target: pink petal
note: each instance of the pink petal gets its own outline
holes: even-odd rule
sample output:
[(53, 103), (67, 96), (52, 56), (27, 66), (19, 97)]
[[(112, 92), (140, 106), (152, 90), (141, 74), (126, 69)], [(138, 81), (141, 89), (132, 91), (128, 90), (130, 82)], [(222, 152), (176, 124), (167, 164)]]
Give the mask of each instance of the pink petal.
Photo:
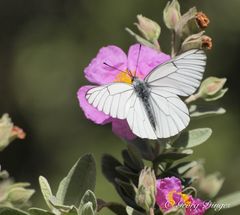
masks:
[[(157, 52), (157, 51), (153, 49), (142, 45), (139, 57), (137, 76), (141, 78), (144, 78), (152, 69), (161, 64), (162, 64), (171, 59), (171, 57), (170, 56), (165, 54), (162, 52)], [(140, 44), (134, 44), (129, 48), (128, 55), (128, 69), (132, 72), (134, 72), (136, 69), (137, 60), (139, 52), (139, 48)]]
[(190, 195), (191, 207), (187, 207), (186, 210), (186, 215), (204, 215), (207, 210), (209, 209), (210, 205), (207, 203), (209, 202), (205, 202), (200, 199), (196, 198), (194, 198), (191, 196)]
[(102, 112), (99, 111), (88, 103), (85, 97), (86, 93), (89, 89), (93, 88), (95, 86), (83, 86), (78, 90), (77, 95), (79, 102), (80, 106), (84, 112), (84, 113), (86, 117), (87, 118), (91, 120), (97, 124), (102, 124), (102, 125), (110, 122), (112, 118)]
[(126, 120), (114, 119), (112, 119), (112, 127), (113, 133), (114, 133), (118, 136), (124, 139), (128, 140), (132, 140), (136, 138), (136, 136), (134, 135), (129, 127), (129, 126)]
[(163, 211), (167, 211), (171, 208), (173, 207), (170, 203), (168, 199), (169, 197), (169, 193), (173, 192), (175, 193), (173, 196), (174, 201), (178, 203), (181, 199), (181, 195), (180, 195), (176, 193), (182, 192), (181, 183), (181, 182), (178, 178), (174, 177), (168, 177), (161, 179), (157, 180), (156, 186), (157, 188), (156, 201), (158, 205)]
[[(105, 84), (113, 82), (118, 74), (119, 74), (119, 70), (124, 71), (127, 69), (127, 57), (125, 53), (119, 48), (116, 46), (108, 46), (100, 49), (96, 57), (91, 62), (84, 70), (85, 76), (90, 82), (101, 85), (101, 84)], [(114, 67), (118, 69), (114, 69), (104, 64), (105, 63), (106, 63)]]

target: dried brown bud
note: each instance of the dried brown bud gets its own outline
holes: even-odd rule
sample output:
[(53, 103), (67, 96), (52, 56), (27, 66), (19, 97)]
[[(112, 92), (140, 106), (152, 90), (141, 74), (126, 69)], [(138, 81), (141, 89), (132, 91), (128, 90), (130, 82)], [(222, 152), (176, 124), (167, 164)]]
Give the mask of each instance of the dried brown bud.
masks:
[(208, 36), (204, 35), (205, 32), (203, 31), (196, 34), (191, 35), (184, 40), (182, 44), (181, 51), (182, 52), (184, 52), (193, 49), (199, 49), (210, 50), (212, 47), (212, 39)]
[(203, 35), (202, 38), (202, 48), (207, 50), (211, 50), (213, 45), (212, 42), (212, 38), (211, 38), (208, 36)]
[(204, 29), (207, 28), (210, 22), (209, 18), (202, 12), (198, 12), (196, 15), (196, 20), (200, 28)]
[(18, 126), (14, 126), (12, 129), (12, 136), (14, 136), (15, 138), (15, 136), (20, 139), (24, 139), (26, 137), (26, 133), (22, 130), (24, 129), (19, 128)]

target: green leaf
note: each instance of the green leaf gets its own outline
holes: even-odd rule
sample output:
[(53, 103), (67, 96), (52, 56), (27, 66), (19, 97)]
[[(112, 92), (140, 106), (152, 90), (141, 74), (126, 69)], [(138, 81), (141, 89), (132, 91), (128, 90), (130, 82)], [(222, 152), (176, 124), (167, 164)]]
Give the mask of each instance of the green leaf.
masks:
[(28, 209), (28, 210), (31, 215), (54, 215), (54, 213), (50, 212), (49, 211), (38, 208), (32, 208)]
[(141, 159), (141, 155), (137, 148), (133, 145), (129, 146), (130, 144), (128, 146), (128, 150), (124, 149), (123, 151), (122, 149), (122, 156), (124, 161), (124, 165), (131, 169), (137, 173), (141, 171), (144, 167), (143, 161)]
[(144, 215), (144, 214), (136, 210), (131, 207), (127, 206), (126, 209), (128, 215)]
[(211, 117), (209, 116), (221, 115), (226, 113), (226, 110), (225, 109), (221, 107), (209, 106), (203, 106), (191, 105), (189, 109), (190, 115), (191, 117), (196, 118)]
[(134, 165), (135, 166), (140, 170), (144, 168), (144, 164), (142, 160), (142, 157), (140, 152), (136, 146), (132, 144), (128, 144), (128, 152), (131, 160)]
[(186, 157), (192, 154), (192, 150), (188, 150), (190, 151), (176, 152), (172, 152), (161, 154), (153, 160), (154, 165), (156, 165), (162, 162), (169, 162), (178, 160)]
[(96, 166), (95, 161), (92, 155), (91, 154), (87, 154), (85, 155), (79, 159), (69, 172), (67, 176), (62, 180), (59, 186), (56, 197), (61, 204), (70, 205), (74, 205), (78, 206), (79, 205), (82, 198), (82, 197), (87, 190), (92, 190), (93, 192), (95, 188), (96, 178)]
[(53, 195), (49, 184), (46, 178), (42, 176), (40, 176), (39, 179), (40, 188), (45, 201), (48, 207), (51, 209), (53, 208), (49, 201), (49, 200)]
[(122, 181), (119, 179), (115, 179), (116, 183), (122, 188), (127, 195), (133, 199), (135, 198), (135, 192), (132, 185), (129, 183)]
[(70, 211), (74, 208), (74, 205), (64, 205), (58, 202), (58, 201), (55, 196), (53, 196), (49, 198), (49, 202), (51, 205), (55, 210), (68, 213)]
[(99, 211), (106, 207), (107, 208), (113, 212), (117, 215), (127, 215), (127, 213), (124, 205), (120, 204), (121, 203), (111, 202), (106, 202), (101, 199), (99, 199), (97, 200), (98, 206), (98, 211)]
[(136, 146), (140, 152), (143, 158), (147, 160), (152, 161), (154, 158), (155, 157), (153, 149), (150, 143), (149, 143), (145, 140), (143, 139), (137, 138), (131, 141), (126, 141), (129, 143), (127, 144), (132, 144)]
[(65, 212), (60, 213), (63, 215), (78, 215), (78, 211), (76, 207), (72, 207), (69, 211)]
[(190, 148), (195, 147), (203, 143), (211, 136), (212, 132), (213, 131), (209, 128), (201, 128), (197, 129), (191, 130), (187, 132), (183, 132), (178, 139), (174, 142), (172, 146), (175, 147), (181, 147)]
[(190, 162), (192, 161), (186, 161), (188, 162), (182, 162), (171, 168), (170, 171), (177, 172), (181, 175), (182, 175), (190, 169), (195, 166), (196, 166), (197, 162), (195, 161)]
[(95, 213), (97, 210), (97, 201), (95, 195), (91, 190), (87, 190), (83, 197), (82, 197), (79, 208), (80, 212), (82, 207), (84, 207), (82, 206), (89, 202), (93, 203), (92, 204), (92, 207)]
[(80, 215), (94, 215), (95, 213), (93, 209), (93, 206), (91, 202), (89, 202), (84, 205), (83, 206), (81, 210), (81, 211)]
[(137, 180), (138, 182), (139, 175), (131, 171), (128, 167), (124, 166), (120, 166), (116, 167), (116, 169), (120, 174), (129, 179), (136, 181)]
[(102, 171), (104, 175), (110, 183), (115, 183), (115, 178), (119, 178), (123, 180), (124, 180), (124, 177), (120, 174), (118, 172), (115, 168), (123, 165), (115, 158), (111, 155), (106, 154), (104, 155), (103, 155), (101, 164), (102, 166)]
[(234, 207), (239, 206), (240, 206), (240, 191), (236, 191), (236, 192), (229, 194), (225, 196), (221, 197), (218, 199), (216, 201), (217, 204), (224, 205), (227, 207), (222, 209), (226, 209)]
[(0, 215), (29, 215), (29, 214), (23, 211), (18, 209), (5, 207), (1, 207), (0, 210)]

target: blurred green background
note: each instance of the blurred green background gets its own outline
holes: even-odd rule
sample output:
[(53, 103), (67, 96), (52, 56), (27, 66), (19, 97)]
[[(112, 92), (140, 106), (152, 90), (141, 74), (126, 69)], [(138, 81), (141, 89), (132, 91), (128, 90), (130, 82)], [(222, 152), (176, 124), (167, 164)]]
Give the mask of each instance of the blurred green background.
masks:
[[(33, 202), (35, 206), (44, 206), (38, 187), (38, 176), (43, 175), (48, 178), (55, 191), (58, 183), (79, 156), (87, 152), (91, 152), (95, 155), (98, 166), (97, 187), (97, 196), (110, 201), (120, 201), (113, 188), (105, 179), (101, 173), (100, 166), (100, 161), (102, 153), (110, 153), (120, 158), (120, 150), (125, 147), (124, 143), (111, 133), (111, 126), (99, 126), (94, 124), (86, 119), (79, 107), (76, 95), (78, 88), (87, 83), (83, 74), (83, 70), (101, 47), (111, 44), (115, 44), (126, 50), (135, 41), (125, 32), (124, 27), (133, 27), (132, 23), (136, 21), (136, 14), (142, 14), (159, 22), (162, 26), (161, 45), (164, 51), (169, 53), (170, 35), (167, 29), (163, 26), (162, 17), (162, 12), (167, 0), (123, 0), (119, 1), (113, 0), (68, 0), (0, 0), (0, 96), (1, 100), (0, 113), (8, 112), (15, 123), (23, 128), (27, 134), (27, 138), (23, 141), (16, 141), (0, 154), (0, 162), (3, 169), (7, 169), (17, 181), (30, 181), (32, 185), (38, 192), (34, 195)], [(225, 97), (216, 103), (226, 108), (228, 112), (226, 115), (191, 122), (191, 128), (202, 127), (211, 127), (214, 132), (210, 140), (195, 150), (194, 158), (205, 158), (207, 173), (217, 170), (227, 177), (221, 195), (240, 189), (239, 152), (239, 141), (240, 137), (239, 126), (239, 92), (240, 88), (239, 75), (240, 22), (238, 17), (240, 6), (240, 0), (220, 1), (216, 0), (206, 1), (181, 0), (182, 12), (195, 5), (209, 16), (211, 23), (206, 33), (213, 38), (214, 46), (212, 51), (208, 53), (208, 66), (206, 76), (214, 75), (220, 77), (227, 77), (230, 90)], [(219, 214), (235, 215), (240, 213), (240, 207)], [(108, 215), (113, 214), (105, 209), (102, 214)]]

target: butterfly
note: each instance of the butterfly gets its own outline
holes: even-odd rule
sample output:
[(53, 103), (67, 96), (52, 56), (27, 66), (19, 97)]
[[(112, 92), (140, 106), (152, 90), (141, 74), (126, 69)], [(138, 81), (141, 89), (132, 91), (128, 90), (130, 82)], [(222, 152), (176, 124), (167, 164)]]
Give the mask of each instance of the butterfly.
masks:
[(89, 104), (108, 115), (114, 118), (122, 119), (127, 121), (130, 128), (134, 134), (141, 138), (153, 139), (168, 138), (176, 135), (186, 128), (189, 124), (190, 118), (188, 109), (185, 103), (181, 100), (179, 96), (185, 97), (193, 94), (200, 85), (206, 65), (206, 55), (203, 50), (193, 49), (179, 55), (165, 63), (160, 65), (155, 68), (142, 80), (137, 77), (135, 73), (131, 75), (131, 83), (117, 82), (95, 87), (87, 91), (86, 98)]

